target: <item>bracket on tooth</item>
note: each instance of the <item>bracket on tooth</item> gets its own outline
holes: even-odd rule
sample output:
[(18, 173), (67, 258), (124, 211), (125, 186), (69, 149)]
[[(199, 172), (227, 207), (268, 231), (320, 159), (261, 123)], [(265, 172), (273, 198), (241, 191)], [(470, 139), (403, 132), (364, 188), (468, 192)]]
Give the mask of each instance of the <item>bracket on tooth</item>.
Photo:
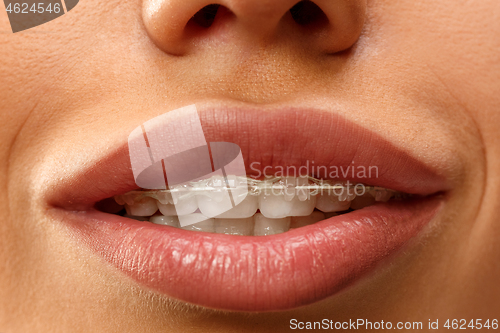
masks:
[[(245, 177), (233, 177), (229, 179), (229, 188), (224, 186), (224, 182), (220, 183), (216, 177), (196, 182), (191, 182), (181, 185), (174, 186), (167, 190), (140, 190), (132, 191), (122, 195), (115, 196), (116, 202), (121, 205), (128, 204), (132, 204), (146, 197), (150, 197), (164, 204), (175, 204), (176, 199), (188, 198), (194, 195), (210, 195), (227, 190), (236, 191), (247, 187), (249, 195), (257, 196), (263, 193), (271, 193), (275, 195), (286, 195), (287, 193), (293, 193), (299, 196), (333, 195), (342, 198), (342, 193), (355, 193), (354, 196), (369, 193), (378, 201), (387, 201), (391, 198), (402, 199), (410, 196), (410, 195), (376, 186), (369, 186), (358, 183), (358, 184), (335, 182), (327, 180), (322, 180), (311, 177), (276, 177), (269, 179), (261, 180)], [(359, 192), (362, 188), (362, 194)], [(172, 196), (173, 192), (177, 194)]]

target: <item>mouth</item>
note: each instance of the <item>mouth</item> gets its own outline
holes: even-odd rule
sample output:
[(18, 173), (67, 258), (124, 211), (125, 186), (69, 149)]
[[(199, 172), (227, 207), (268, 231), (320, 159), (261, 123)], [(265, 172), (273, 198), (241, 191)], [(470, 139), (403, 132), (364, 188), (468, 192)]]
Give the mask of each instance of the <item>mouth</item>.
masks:
[[(139, 188), (135, 183), (126, 142), (82, 169), (78, 174), (59, 179), (57, 184), (47, 187), (46, 199), (52, 219), (57, 223), (64, 223), (76, 237), (109, 263), (144, 287), (182, 301), (210, 308), (237, 311), (274, 311), (295, 308), (330, 297), (372, 270), (382, 261), (400, 250), (428, 224), (440, 210), (450, 189), (444, 173), (413, 157), (418, 154), (407, 152), (376, 133), (347, 120), (330, 110), (287, 108), (260, 108), (244, 106), (231, 107), (207, 104), (198, 108), (203, 130), (208, 142), (222, 141), (235, 143), (240, 147), (248, 174), (242, 183), (249, 193), (242, 202), (231, 210), (221, 213), (217, 205), (217, 196), (224, 188), (217, 188), (215, 178), (194, 182), (182, 188), (165, 190), (147, 190)], [(181, 226), (179, 216), (188, 216), (199, 222)], [(172, 191), (182, 191), (182, 196), (172, 196)], [(233, 177), (237, 184), (243, 177)], [(293, 174), (289, 170), (303, 170)]]
[[(172, 187), (168, 190), (145, 190), (133, 191), (103, 200), (96, 205), (100, 211), (121, 216), (139, 221), (146, 221), (156, 224), (196, 231), (245, 236), (264, 236), (277, 234), (316, 223), (331, 217), (368, 207), (378, 202), (387, 202), (391, 200), (403, 201), (417, 196), (359, 183), (325, 181), (307, 176), (268, 177), (263, 180), (228, 175), (227, 179), (232, 186), (226, 187), (222, 176), (214, 176), (208, 179)], [(235, 195), (238, 205), (228, 210), (223, 199), (231, 194)], [(179, 215), (187, 225), (180, 226)], [(238, 195), (243, 198), (238, 201)]]

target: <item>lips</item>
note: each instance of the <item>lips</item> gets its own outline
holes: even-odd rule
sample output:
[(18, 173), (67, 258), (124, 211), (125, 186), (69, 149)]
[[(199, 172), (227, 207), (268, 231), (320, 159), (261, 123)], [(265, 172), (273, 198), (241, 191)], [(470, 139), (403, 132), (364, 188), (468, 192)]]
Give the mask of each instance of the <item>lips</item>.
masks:
[(306, 168), (310, 174), (340, 166), (376, 166), (378, 172), (370, 177), (356, 173), (343, 174), (342, 179), (383, 187), (406, 193), (418, 194), (426, 197), (409, 201), (381, 203), (278, 235), (259, 237), (235, 236), (194, 232), (141, 222), (101, 212), (93, 208), (98, 201), (136, 189), (125, 137), (123, 145), (82, 170), (78, 175), (61, 180), (47, 191), (46, 199), (55, 223), (66, 223), (80, 240), (110, 263), (144, 287), (180, 300), (212, 308), (245, 311), (267, 311), (288, 309), (308, 304), (331, 296), (369, 271), (379, 262), (398, 250), (421, 230), (438, 212), (444, 200), (439, 194), (448, 190), (449, 186), (443, 174), (411, 156), (374, 132), (349, 121), (331, 111), (293, 108), (213, 107), (207, 105), (198, 109), (205, 136), (208, 142), (233, 142), (241, 148), (247, 172), (254, 176), (273, 173), (284, 168)]

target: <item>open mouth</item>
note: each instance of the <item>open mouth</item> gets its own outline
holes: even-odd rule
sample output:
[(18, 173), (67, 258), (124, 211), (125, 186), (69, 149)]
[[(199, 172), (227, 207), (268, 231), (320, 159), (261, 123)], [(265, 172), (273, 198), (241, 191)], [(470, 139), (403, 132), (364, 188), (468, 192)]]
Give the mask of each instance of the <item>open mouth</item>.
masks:
[[(233, 142), (240, 147), (248, 172), (244, 186), (249, 193), (240, 204), (230, 210), (220, 211), (217, 196), (227, 189), (217, 187), (215, 178), (206, 179), (181, 189), (183, 195), (171, 196), (173, 189), (165, 190), (142, 190), (135, 184), (126, 143), (82, 168), (78, 174), (64, 177), (52, 186), (47, 186), (46, 199), (49, 213), (55, 222), (65, 224), (73, 235), (101, 257), (140, 285), (153, 291), (186, 302), (212, 308), (237, 311), (272, 311), (289, 309), (313, 303), (331, 296), (354, 282), (400, 249), (437, 215), (446, 199), (446, 192), (450, 190), (444, 171), (429, 166), (375, 133), (343, 118), (331, 111), (302, 108), (229, 107), (215, 104), (199, 107), (201, 123), (208, 142)], [(349, 172), (338, 178), (320, 175), (318, 166), (328, 168), (335, 166), (377, 166), (378, 174), (369, 176)], [(284, 175), (271, 179), (256, 177), (264, 170), (275, 177), (278, 167), (305, 167), (307, 177)], [(187, 217), (196, 223), (179, 223), (179, 217)]]
[[(391, 200), (401, 201), (416, 197), (411, 195), (383, 188), (357, 183), (324, 181), (307, 176), (297, 177), (273, 177), (263, 180), (239, 177), (228, 175), (229, 181), (238, 185), (230, 188), (224, 186), (224, 180), (217, 176), (167, 190), (136, 190), (101, 201), (96, 205), (101, 211), (141, 221), (195, 231), (244, 236), (263, 236), (272, 235), (307, 226), (334, 216), (344, 214), (370, 206), (378, 202), (387, 202)], [(245, 196), (236, 207), (226, 210), (223, 199), (229, 191), (238, 192)], [(179, 215), (189, 224), (180, 226)], [(181, 193), (173, 196), (172, 192)]]

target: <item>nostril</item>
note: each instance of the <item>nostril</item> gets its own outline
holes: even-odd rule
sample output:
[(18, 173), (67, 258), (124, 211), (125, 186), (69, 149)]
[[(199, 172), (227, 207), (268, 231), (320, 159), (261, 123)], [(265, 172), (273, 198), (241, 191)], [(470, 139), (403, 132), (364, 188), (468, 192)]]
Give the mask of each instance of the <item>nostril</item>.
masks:
[(328, 22), (328, 18), (321, 8), (311, 1), (306, 0), (299, 2), (290, 9), (290, 12), (295, 22), (300, 25), (324, 24)]
[(235, 43), (246, 48), (248, 43), (251, 49), (257, 45), (261, 47), (276, 43), (285, 48), (292, 47), (324, 53), (333, 54), (350, 48), (358, 40), (364, 26), (367, 6), (367, 0), (267, 0), (263, 1), (251, 0), (142, 0), (142, 15), (144, 26), (150, 39), (159, 49), (168, 54), (179, 56), (204, 50), (215, 50), (216, 46), (229, 48)]
[(204, 28), (208, 28), (212, 25), (214, 21), (220, 6), (219, 4), (211, 4), (204, 7), (195, 14), (191, 19), (192, 22), (197, 25)]

